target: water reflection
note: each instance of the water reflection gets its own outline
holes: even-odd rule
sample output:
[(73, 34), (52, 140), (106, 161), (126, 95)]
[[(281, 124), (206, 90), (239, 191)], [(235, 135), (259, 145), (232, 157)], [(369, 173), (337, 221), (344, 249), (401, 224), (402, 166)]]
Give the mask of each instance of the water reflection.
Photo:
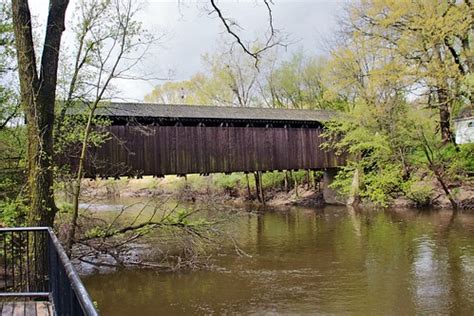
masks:
[(266, 313), (301, 314), (309, 313), (406, 314), (422, 314), (441, 313), (470, 314), (474, 308), (474, 216), (460, 214), (454, 218), (450, 212), (419, 213), (412, 211), (398, 211), (376, 212), (333, 207), (317, 210), (296, 208), (270, 211), (256, 215), (243, 216), (231, 226), (237, 233), (241, 246), (253, 258), (239, 257), (230, 251), (214, 257), (215, 270), (162, 275), (152, 271), (137, 270), (90, 276), (84, 280), (104, 315), (139, 315), (174, 314)]
[(427, 312), (433, 313), (433, 312), (446, 310), (449, 303), (446, 299), (450, 293), (448, 289), (449, 283), (447, 277), (447, 264), (445, 256), (441, 253), (434, 253), (438, 250), (443, 250), (437, 248), (434, 241), (428, 236), (424, 235), (414, 241), (418, 244), (412, 270), (413, 276), (414, 298), (418, 313)]

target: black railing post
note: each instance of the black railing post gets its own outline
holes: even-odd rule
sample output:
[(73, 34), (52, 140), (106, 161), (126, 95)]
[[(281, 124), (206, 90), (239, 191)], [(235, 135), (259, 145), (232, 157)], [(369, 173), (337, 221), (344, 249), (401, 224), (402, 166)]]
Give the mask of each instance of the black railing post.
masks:
[(94, 316), (98, 315), (97, 311), (87, 292), (55, 234), (49, 227), (28, 227), (26, 228), (0, 228), (0, 265), (3, 269), (3, 287), (0, 287), (0, 298), (4, 297), (28, 299), (38, 299), (49, 300), (54, 306), (55, 315), (79, 315)]

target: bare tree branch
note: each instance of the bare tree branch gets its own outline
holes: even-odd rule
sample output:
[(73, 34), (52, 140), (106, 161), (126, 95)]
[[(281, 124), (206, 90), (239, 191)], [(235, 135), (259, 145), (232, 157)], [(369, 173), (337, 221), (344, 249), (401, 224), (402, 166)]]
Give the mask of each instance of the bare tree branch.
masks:
[(272, 0), (263, 0), (267, 11), (269, 23), (269, 34), (267, 38), (263, 47), (253, 50), (247, 45), (243, 42), (241, 38), (234, 29), (235, 27), (239, 27), (239, 25), (228, 18), (224, 16), (219, 6), (217, 5), (216, 0), (210, 0), (211, 5), (214, 11), (224, 26), (226, 30), (226, 32), (232, 36), (237, 44), (248, 55), (252, 57), (255, 61), (255, 66), (258, 70), (258, 66), (261, 55), (266, 51), (274, 47), (279, 46), (287, 46), (281, 41), (283, 40), (277, 38), (278, 31), (274, 27), (274, 23), (273, 14), (271, 6), (274, 4)]

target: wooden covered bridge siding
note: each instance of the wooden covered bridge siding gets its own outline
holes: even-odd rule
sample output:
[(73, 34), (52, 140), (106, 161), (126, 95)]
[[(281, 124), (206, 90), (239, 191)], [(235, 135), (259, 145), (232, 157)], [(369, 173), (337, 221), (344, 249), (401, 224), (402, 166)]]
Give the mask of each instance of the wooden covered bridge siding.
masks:
[(335, 156), (333, 152), (323, 150), (319, 147), (324, 141), (321, 127), (312, 128), (232, 127), (174, 126), (108, 126), (111, 138), (99, 148), (94, 150), (88, 160), (87, 176), (151, 175), (188, 174), (197, 173), (204, 174), (220, 172), (224, 173), (300, 169), (318, 169), (335, 167), (343, 163), (342, 159)]

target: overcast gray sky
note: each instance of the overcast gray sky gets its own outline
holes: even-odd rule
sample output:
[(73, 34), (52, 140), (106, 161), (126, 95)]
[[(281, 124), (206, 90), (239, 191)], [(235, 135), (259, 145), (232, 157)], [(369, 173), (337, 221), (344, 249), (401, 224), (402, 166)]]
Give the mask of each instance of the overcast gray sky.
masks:
[[(201, 55), (205, 53), (212, 53), (221, 45), (222, 37), (227, 38), (222, 23), (213, 15), (208, 15), (208, 0), (194, 1), (180, 0), (148, 0), (140, 17), (143, 22), (144, 27), (166, 35), (161, 44), (151, 50), (149, 56), (140, 67), (148, 72), (152, 71), (158, 77), (167, 77), (171, 72), (173, 80), (184, 80), (189, 78), (195, 73), (203, 70), (201, 62)], [(286, 52), (281, 51), (282, 59), (298, 50), (302, 50), (309, 54), (325, 54), (323, 40), (329, 38), (337, 29), (336, 18), (341, 12), (342, 0), (274, 0), (273, 10), (275, 27), (288, 35), (293, 43)], [(268, 26), (268, 16), (261, 0), (246, 1), (240, 0), (221, 1), (219, 3), (225, 15), (238, 22), (242, 29), (242, 37), (247, 40), (253, 40), (262, 36)], [(123, 98), (142, 102), (144, 95), (148, 94), (157, 82), (128, 81), (118, 83)], [(29, 0), (32, 13), (40, 21), (46, 21), (49, 0)], [(72, 0), (68, 10), (68, 17), (73, 13), (76, 1)]]

